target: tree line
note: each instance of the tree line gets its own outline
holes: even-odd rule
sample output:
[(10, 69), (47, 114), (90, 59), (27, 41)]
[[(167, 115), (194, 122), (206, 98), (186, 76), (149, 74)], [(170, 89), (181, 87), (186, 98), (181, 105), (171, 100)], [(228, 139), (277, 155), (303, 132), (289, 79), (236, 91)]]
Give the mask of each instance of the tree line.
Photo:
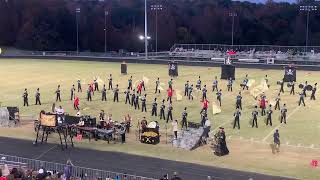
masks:
[[(10, 46), (25, 50), (75, 51), (77, 46), (76, 25), (76, 7), (82, 10), (78, 13), (79, 33), (79, 47), (81, 51), (103, 52), (105, 44), (105, 21), (106, 27), (107, 51), (115, 51), (122, 49), (129, 51), (141, 51), (144, 47), (143, 42), (137, 37), (144, 34), (144, 0), (95, 0), (8, 0), (0, 0), (0, 46)], [(163, 9), (157, 12), (158, 40), (158, 50), (167, 50), (176, 43), (194, 43), (231, 44), (232, 17), (228, 14), (232, 12), (238, 14), (234, 19), (234, 44), (281, 45), (305, 45), (307, 11), (299, 11), (299, 5), (311, 5), (316, 3), (310, 0), (299, 1), (295, 4), (283, 3), (277, 3), (270, 0), (264, 4), (258, 4), (228, 0), (172, 0), (168, 1), (156, 0), (148, 0), (148, 34), (151, 38), (149, 48), (155, 51), (156, 12), (150, 9), (150, 5), (161, 4)], [(318, 11), (311, 11), (309, 19), (309, 46), (320, 46), (320, 17)], [(105, 20), (105, 11), (109, 12)]]

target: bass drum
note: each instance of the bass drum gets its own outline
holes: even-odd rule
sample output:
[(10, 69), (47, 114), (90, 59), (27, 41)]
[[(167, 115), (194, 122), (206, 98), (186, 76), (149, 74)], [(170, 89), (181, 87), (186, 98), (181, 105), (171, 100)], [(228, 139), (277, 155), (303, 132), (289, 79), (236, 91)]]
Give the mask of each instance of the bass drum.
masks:
[(299, 84), (298, 88), (299, 87), (301, 89), (305, 88), (304, 87), (304, 85), (303, 84)]
[(311, 85), (307, 85), (306, 88), (307, 91), (312, 91), (313, 87)]

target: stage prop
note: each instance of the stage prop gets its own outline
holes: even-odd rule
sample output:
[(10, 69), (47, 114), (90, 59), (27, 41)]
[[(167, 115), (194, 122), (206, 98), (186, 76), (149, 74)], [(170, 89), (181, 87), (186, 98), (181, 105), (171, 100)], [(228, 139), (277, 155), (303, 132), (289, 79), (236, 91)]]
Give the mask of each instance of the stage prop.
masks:
[(221, 65), (221, 79), (225, 79), (227, 80), (231, 78), (234, 80), (235, 78), (235, 66), (226, 64), (222, 64), (224, 65)]
[(71, 132), (71, 128), (65, 123), (60, 124), (58, 125), (57, 115), (55, 114), (50, 113), (46, 113), (43, 111), (41, 111), (39, 117), (39, 122), (34, 124), (36, 125), (35, 129), (37, 133), (36, 135), (36, 139), (34, 143), (34, 145), (38, 145), (38, 141), (41, 140), (41, 144), (43, 144), (43, 142), (47, 142), (48, 138), (48, 135), (52, 133), (58, 133), (62, 150), (64, 150), (64, 148), (68, 149), (68, 142), (70, 142), (72, 147), (74, 146), (73, 143), (73, 137)]
[(16, 107), (0, 107), (0, 127), (12, 127), (16, 126), (19, 121), (20, 123), (19, 109)]
[(183, 130), (179, 133), (178, 134), (178, 138), (172, 141), (174, 147), (175, 147), (187, 150), (193, 150), (200, 146), (202, 144), (202, 140), (206, 137), (204, 137), (205, 133), (205, 130), (202, 126), (201, 128), (199, 123), (195, 123), (189, 122), (188, 125), (188, 130)]
[(293, 66), (286, 66), (284, 70), (285, 70), (284, 75), (283, 81), (286, 82), (291, 82), (296, 81), (296, 68)]
[(121, 65), (121, 74), (126, 75), (127, 73), (127, 65), (124, 61)]
[(155, 120), (154, 122), (150, 122), (147, 126), (148, 127), (143, 128), (142, 131), (141, 137), (140, 141), (143, 143), (148, 144), (152, 144), (154, 145), (159, 143), (160, 142), (159, 127), (158, 123)]
[(178, 75), (178, 63), (177, 63), (173, 61), (169, 63), (169, 76), (173, 77), (177, 77)]

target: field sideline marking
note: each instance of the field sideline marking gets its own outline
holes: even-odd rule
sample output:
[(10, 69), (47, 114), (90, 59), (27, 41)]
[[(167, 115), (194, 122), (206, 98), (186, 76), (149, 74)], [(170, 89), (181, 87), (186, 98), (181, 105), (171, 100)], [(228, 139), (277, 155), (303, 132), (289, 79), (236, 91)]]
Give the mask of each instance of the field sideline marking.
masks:
[[(277, 126), (271, 131), (270, 132), (267, 136), (264, 137), (263, 142), (265, 142), (268, 138), (269, 137), (273, 134), (271, 133), (274, 133), (275, 130), (281, 127), (282, 123), (281, 123)], [(288, 115), (287, 120), (298, 110), (302, 107), (300, 106), (298, 106)]]
[[(320, 148), (318, 147), (314, 147), (314, 144), (313, 144), (310, 146), (304, 146), (300, 144), (296, 145), (284, 144), (283, 146), (298, 148), (312, 149), (316, 150), (320, 150)], [(241, 138), (243, 139), (239, 138), (240, 141), (251, 142), (263, 144), (267, 145), (271, 143), (269, 143), (264, 141), (256, 140), (247, 139)]]

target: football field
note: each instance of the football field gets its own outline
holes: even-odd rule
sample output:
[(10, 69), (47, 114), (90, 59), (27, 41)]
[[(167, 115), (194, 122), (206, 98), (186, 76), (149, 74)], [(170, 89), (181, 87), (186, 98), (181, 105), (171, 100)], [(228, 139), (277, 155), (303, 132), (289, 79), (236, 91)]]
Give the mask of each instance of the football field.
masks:
[[(81, 79), (83, 93), (76, 93), (80, 98), (80, 104), (81, 114), (85, 114), (98, 117), (100, 110), (104, 110), (108, 114), (112, 114), (114, 120), (121, 121), (126, 114), (130, 114), (133, 118), (133, 128), (136, 129), (138, 120), (146, 117), (148, 122), (156, 120), (160, 123), (161, 141), (159, 145), (151, 146), (141, 144), (135, 139), (135, 135), (130, 136), (127, 145), (104, 145), (104, 142), (78, 142), (78, 146), (110, 151), (119, 151), (129, 153), (208, 165), (214, 165), (242, 170), (307, 179), (315, 179), (320, 173), (319, 167), (314, 169), (310, 167), (310, 160), (315, 159), (320, 160), (320, 125), (319, 116), (320, 104), (319, 100), (313, 101), (309, 100), (311, 92), (307, 91), (306, 106), (298, 106), (299, 92), (298, 84), (308, 81), (311, 85), (319, 81), (320, 72), (297, 70), (296, 95), (289, 95), (289, 88), (285, 87), (285, 93), (281, 95), (281, 104), (286, 103), (288, 108), (287, 119), (287, 124), (280, 124), (280, 111), (273, 111), (273, 127), (266, 126), (264, 117), (258, 116), (258, 122), (259, 128), (252, 128), (250, 124), (252, 110), (259, 102), (253, 97), (254, 89), (260, 89), (267, 73), (271, 88), (264, 90), (269, 103), (273, 103), (279, 90), (277, 83), (283, 76), (283, 70), (269, 70), (236, 68), (236, 78), (233, 88), (233, 92), (227, 92), (227, 81), (219, 79), (219, 89), (222, 89), (222, 103), (221, 112), (213, 115), (213, 105), (217, 103), (215, 92), (212, 92), (212, 82), (215, 76), (220, 77), (220, 68), (214, 67), (201, 67), (179, 66), (179, 76), (173, 79), (173, 118), (180, 120), (184, 107), (188, 107), (188, 121), (200, 123), (201, 97), (201, 92), (194, 90), (194, 101), (188, 100), (184, 95), (184, 85), (187, 80), (195, 86), (199, 75), (203, 85), (207, 85), (208, 91), (207, 95), (209, 102), (208, 117), (211, 121), (212, 131), (216, 132), (219, 126), (224, 126), (231, 155), (219, 158), (212, 156), (209, 146), (199, 148), (191, 152), (182, 150), (178, 150), (171, 146), (168, 137), (166, 145), (165, 140), (165, 134), (172, 135), (171, 122), (166, 126), (164, 121), (151, 116), (151, 108), (154, 97), (158, 99), (158, 111), (162, 100), (166, 98), (167, 83), (169, 79), (167, 65), (133, 64), (128, 64), (128, 75), (120, 75), (120, 63), (114, 63), (86, 61), (1, 59), (0, 64), (0, 98), (1, 106), (18, 106), (20, 110), (20, 115), (24, 117), (36, 117), (41, 110), (51, 111), (52, 104), (55, 100), (55, 91), (58, 85), (61, 85), (61, 94), (62, 102), (57, 102), (56, 106), (61, 105), (68, 114), (75, 115), (73, 103), (70, 99), (70, 90), (73, 84), (77, 85), (77, 80)], [(135, 84), (141, 80), (145, 80), (147, 99), (147, 113), (136, 110), (132, 107), (124, 103), (125, 97), (124, 91), (127, 87), (131, 75)], [(113, 91), (107, 91), (107, 102), (101, 102), (101, 92), (96, 92), (91, 103), (86, 100), (86, 92), (89, 83), (93, 82), (94, 78), (98, 79), (100, 91), (103, 84), (107, 84), (109, 74), (113, 74), (113, 84), (119, 84), (120, 91), (119, 96), (119, 103), (113, 103)], [(240, 122), (241, 130), (233, 129), (233, 118), (236, 96), (240, 90), (240, 84), (247, 73), (252, 84), (248, 91), (242, 91), (243, 101), (243, 108)], [(28, 139), (34, 138), (34, 133), (31, 125), (14, 128), (0, 128), (0, 136), (7, 136)], [(272, 141), (272, 136), (275, 129), (279, 129), (282, 146), (280, 154), (272, 155), (269, 145)], [(42, 105), (36, 107), (34, 95), (37, 88), (40, 88)], [(29, 93), (29, 107), (24, 107), (22, 95), (26, 87)], [(155, 88), (155, 81), (159, 76), (161, 84), (161, 94), (154, 94)], [(318, 91), (315, 98), (319, 97)], [(182, 99), (176, 100), (181, 95)]]

